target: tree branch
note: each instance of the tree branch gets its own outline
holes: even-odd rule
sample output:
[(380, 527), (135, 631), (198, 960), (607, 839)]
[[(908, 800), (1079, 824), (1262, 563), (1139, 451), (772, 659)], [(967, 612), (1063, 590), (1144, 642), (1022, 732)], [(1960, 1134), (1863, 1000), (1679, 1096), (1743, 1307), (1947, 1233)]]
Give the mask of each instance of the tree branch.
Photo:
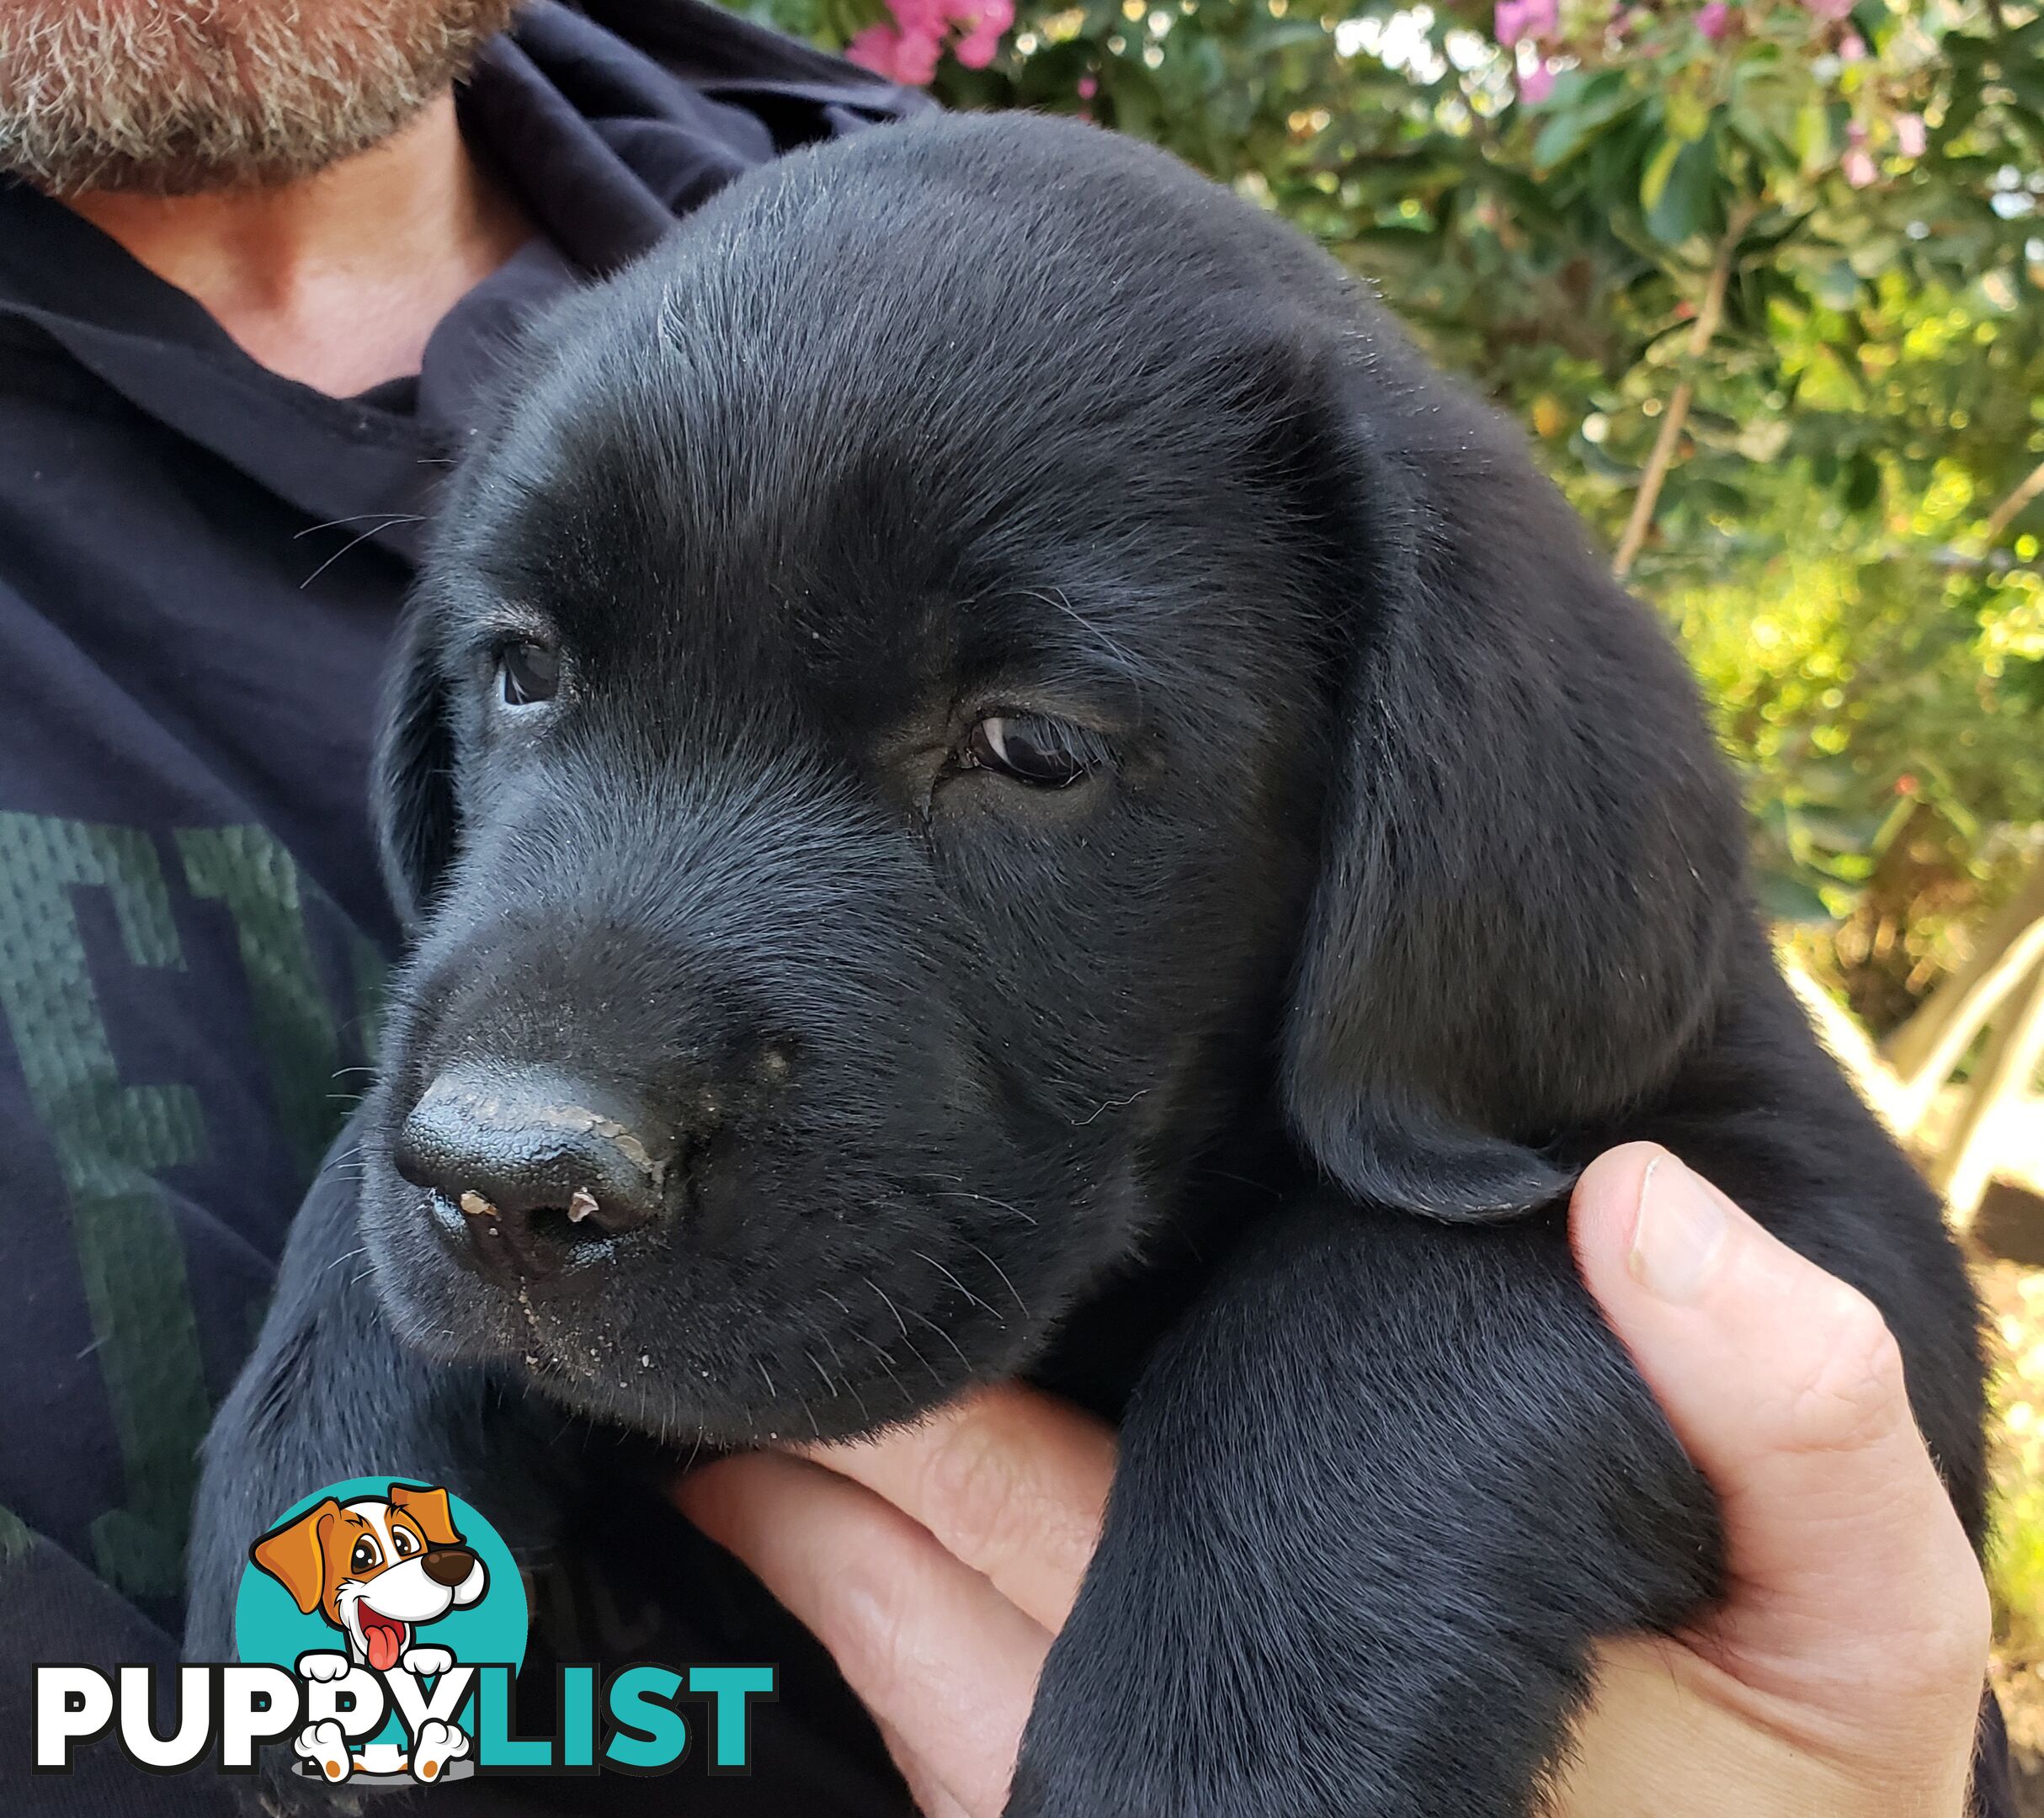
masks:
[[(1627, 575), (1651, 528), (1662, 487), (1673, 461), (1694, 397), (1694, 380), (1685, 376), (1671, 395), (1613, 562), (1613, 574), (1622, 581)], [(1685, 354), (1692, 364), (1706, 353), (1721, 323), (1728, 282), (1738, 245), (1758, 210), (1750, 202), (1742, 202), (1733, 208), (1710, 274), (1704, 299), (1691, 329)]]
[(2041, 493), (2044, 493), (2044, 461), (2041, 463), (1997, 506), (1983, 527), (1985, 548), (1991, 550), (2020, 513)]

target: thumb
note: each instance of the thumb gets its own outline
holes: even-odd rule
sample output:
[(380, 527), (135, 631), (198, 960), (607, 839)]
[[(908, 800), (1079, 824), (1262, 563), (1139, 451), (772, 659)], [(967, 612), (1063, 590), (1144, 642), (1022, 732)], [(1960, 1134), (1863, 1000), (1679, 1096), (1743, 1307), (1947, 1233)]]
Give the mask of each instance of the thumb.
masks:
[(1867, 1298), (1789, 1248), (1669, 1153), (1647, 1144), (1607, 1152), (1584, 1171), (1571, 1204), (1571, 1231), (1581, 1273), (1691, 1459), (1718, 1495), (1724, 1523), (1729, 1581), (1727, 1605), (1705, 1628), (1727, 1671), (1756, 1688), (1808, 1696), (1817, 1683), (1858, 1684), (1856, 1696), (1935, 1685), (1960, 1688), (1969, 1723), (1987, 1653), (1988, 1606), (1978, 1567), (1910, 1411), (1899, 1348)]

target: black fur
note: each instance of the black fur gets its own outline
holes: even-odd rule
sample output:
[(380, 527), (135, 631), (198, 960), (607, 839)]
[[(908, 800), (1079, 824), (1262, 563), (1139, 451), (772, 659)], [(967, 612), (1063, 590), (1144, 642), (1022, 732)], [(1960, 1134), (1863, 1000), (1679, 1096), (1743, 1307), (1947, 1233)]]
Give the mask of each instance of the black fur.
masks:
[[(1019, 1818), (1522, 1818), (1564, 1736), (1595, 1636), (1680, 1620), (1718, 1581), (1711, 1504), (1572, 1271), (1558, 1202), (1589, 1155), (1634, 1136), (1664, 1141), (1882, 1307), (1903, 1346), (1917, 1410), (1971, 1533), (1981, 1531), (1981, 1391), (1974, 1304), (1934, 1202), (1823, 1056), (1770, 965), (1741, 880), (1739, 807), (1680, 664), (1648, 614), (1616, 588), (1509, 425), (1430, 372), (1360, 285), (1280, 224), (1150, 151), (1071, 125), (1017, 117), (919, 125), (792, 157), (727, 192), (638, 268), (569, 307), (522, 358), (515, 391), (457, 481), (396, 681), (378, 789), (392, 885), (418, 933), (360, 1138), (359, 1208), (337, 1189), (294, 1236), (276, 1313), (208, 1449), (192, 1645), (217, 1655), (240, 1549), (283, 1498), (346, 1469), (436, 1471), (545, 1536), (561, 1454), (490, 1436), (524, 1386), (588, 1419), (687, 1445), (849, 1433), (907, 1417), (966, 1382), (1023, 1372), (1122, 1418), (1125, 1451), (1100, 1553), (1041, 1686), (1010, 1810)], [(636, 1108), (675, 1153), (666, 1215), (566, 1278), (517, 1291), (466, 1267), (458, 1224), (392, 1169), (398, 1130), (443, 1067), (543, 1062)], [(1090, 728), (1112, 760), (1067, 789), (1037, 789), (957, 758), (969, 725), (991, 707), (1050, 713)], [(495, 649), (531, 635), (566, 653), (560, 701), (518, 715), (495, 705)], [(329, 1273), (359, 1243), (374, 1263), (375, 1300)]]

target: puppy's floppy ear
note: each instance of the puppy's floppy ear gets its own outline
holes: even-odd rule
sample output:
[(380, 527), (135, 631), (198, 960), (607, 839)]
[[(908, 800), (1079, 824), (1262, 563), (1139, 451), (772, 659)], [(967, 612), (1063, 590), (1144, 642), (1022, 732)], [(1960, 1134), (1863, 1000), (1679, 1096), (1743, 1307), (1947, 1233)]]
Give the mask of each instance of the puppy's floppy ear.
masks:
[(251, 1562), (278, 1581), (292, 1597), (301, 1613), (309, 1614), (320, 1608), (325, 1591), (324, 1533), (340, 1511), (338, 1502), (329, 1496), (303, 1513), (259, 1538), (250, 1549)]
[(1711, 1014), (1743, 894), (1739, 808), (1685, 669), (1657, 623), (1614, 582), (1558, 492), (1535, 472), (1518, 431), (1429, 371), (1377, 323), (1335, 355), (1317, 385), (1325, 460), (1316, 514), (1329, 529), (1340, 686), (1323, 862), (1284, 1038), (1283, 1091), (1293, 1128), (1324, 1171), (1359, 1197), (1450, 1220), (1504, 1218), (1557, 1198), (1573, 1178), (1554, 1151), (1665, 1083)]
[(463, 1538), (455, 1526), (447, 1491), (437, 1486), (416, 1486), (393, 1481), (388, 1487), (388, 1498), (393, 1507), (408, 1513), (432, 1547), (461, 1545)]
[(411, 928), (428, 906), (455, 855), (459, 829), (453, 778), (454, 746), (448, 712), (448, 690), (431, 632), (428, 601), (420, 598), (408, 608), (401, 624), (384, 688), (379, 735), (372, 763), (372, 809), (386, 888), (405, 927)]

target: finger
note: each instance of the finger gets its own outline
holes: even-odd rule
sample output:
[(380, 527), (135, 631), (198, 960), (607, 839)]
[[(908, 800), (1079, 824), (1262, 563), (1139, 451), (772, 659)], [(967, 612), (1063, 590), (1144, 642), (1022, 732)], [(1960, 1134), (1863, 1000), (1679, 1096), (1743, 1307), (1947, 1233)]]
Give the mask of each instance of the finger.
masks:
[(737, 1555), (827, 1648), (855, 1694), (971, 1818), (999, 1814), (1051, 1636), (986, 1578), (954, 1558), (926, 1529), (870, 1491), (817, 1465), (780, 1454), (759, 1454), (718, 1461), (689, 1475), (674, 1491), (682, 1511), (708, 1536)]
[(1095, 1547), (1115, 1459), (1115, 1440), (1110, 1428), (1076, 1410), (1025, 1388), (1003, 1386), (974, 1390), (933, 1411), (918, 1424), (858, 1442), (802, 1449), (805, 1455), (862, 1484), (921, 1523), (955, 1557), (987, 1576), (1006, 1597), (1052, 1634), (1063, 1626)]
[(878, 1726), (892, 1760), (902, 1775), (921, 1818), (974, 1818), (944, 1785), (897, 1730), (889, 1725), (879, 1722)]
[(1582, 1273), (1690, 1454), (1721, 1498), (1742, 1644), (1758, 1656), (1845, 1657), (1841, 1648), (1924, 1674), (1947, 1673), (1966, 1657), (1984, 1665), (1988, 1615), (1978, 1568), (1910, 1412), (1899, 1349), (1871, 1301), (1781, 1243), (1664, 1150), (1635, 1144), (1600, 1156), (1583, 1175), (1572, 1204), (1572, 1232)]

